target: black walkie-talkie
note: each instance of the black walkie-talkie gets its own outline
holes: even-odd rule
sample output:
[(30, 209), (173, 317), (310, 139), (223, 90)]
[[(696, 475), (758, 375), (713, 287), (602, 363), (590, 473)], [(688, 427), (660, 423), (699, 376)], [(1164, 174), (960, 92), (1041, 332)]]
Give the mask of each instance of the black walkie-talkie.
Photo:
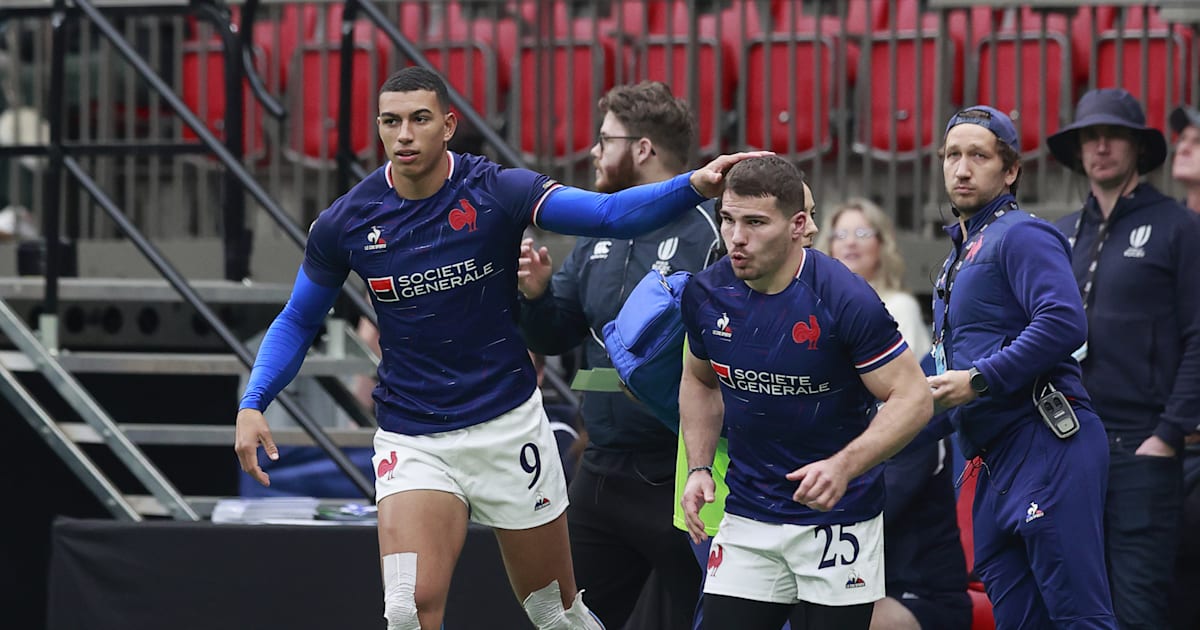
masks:
[(1046, 424), (1058, 438), (1065, 439), (1077, 433), (1080, 427), (1078, 419), (1073, 409), (1064, 394), (1056, 389), (1051, 382), (1047, 382), (1046, 388), (1042, 390), (1043, 395), (1035, 401), (1036, 408)]

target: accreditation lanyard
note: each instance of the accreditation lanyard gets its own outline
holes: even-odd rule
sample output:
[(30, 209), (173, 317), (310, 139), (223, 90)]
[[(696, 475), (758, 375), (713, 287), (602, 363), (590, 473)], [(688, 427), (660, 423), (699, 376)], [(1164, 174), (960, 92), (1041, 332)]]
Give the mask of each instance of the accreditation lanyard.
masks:
[[(1079, 288), (1085, 314), (1087, 311), (1101, 252), (1109, 233), (1109, 220), (1102, 217), (1097, 231), (1096, 240), (1089, 253), (1087, 269), (1083, 285)], [(1083, 216), (1087, 211), (1086, 206), (1080, 213), (1076, 220), (1073, 235), (1068, 239), (1072, 252), (1081, 233)], [(1083, 344), (1072, 353), (1072, 357), (1082, 363), (1088, 356), (1088, 344), (1086, 339)]]
[[(1089, 306), (1089, 300), (1092, 289), (1100, 255), (1108, 235), (1109, 221), (1102, 218), (1097, 233), (1096, 240), (1089, 253), (1087, 269), (1083, 285), (1079, 288), (1085, 312)], [(1082, 217), (1087, 210), (1086, 208), (1080, 212), (1076, 220), (1073, 234), (1069, 239), (1069, 243), (1073, 252), (1082, 229)]]
[(957, 276), (965, 261), (965, 257), (976, 243), (983, 238), (984, 233), (996, 220), (1005, 215), (1008, 210), (1016, 210), (1018, 205), (1014, 202), (1009, 202), (1006, 208), (1002, 207), (997, 209), (986, 221), (979, 231), (965, 240), (962, 245), (953, 252), (957, 259), (954, 263), (948, 266), (944, 266), (943, 271), (937, 282), (938, 296), (942, 301), (941, 324), (938, 334), (932, 345), (931, 353), (934, 359), (937, 374), (942, 374), (946, 372), (948, 367), (944, 343), (945, 332), (949, 329), (949, 310), (951, 294)]

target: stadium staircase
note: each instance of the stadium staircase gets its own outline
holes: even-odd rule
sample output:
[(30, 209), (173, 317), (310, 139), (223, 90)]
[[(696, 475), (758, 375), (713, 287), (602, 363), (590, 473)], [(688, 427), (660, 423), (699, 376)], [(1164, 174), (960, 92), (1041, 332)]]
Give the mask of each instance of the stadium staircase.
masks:
[[(138, 390), (137, 381), (146, 375), (189, 378), (245, 375), (246, 367), (235, 352), (195, 351), (197, 339), (215, 335), (196, 335), (197, 319), (165, 281), (102, 279), (63, 279), (58, 286), (66, 322), (57, 327), (54, 316), (38, 316), (41, 330), (63, 329), (63, 339), (37, 334), (27, 322), (43, 298), (42, 278), (8, 281), (0, 291), (0, 330), (13, 348), (0, 350), (0, 392), (115, 517), (137, 521), (144, 516), (163, 516), (192, 521), (209, 515), (217, 497), (183, 496), (142, 449), (146, 446), (217, 447), (229, 452), (235, 432), (229, 414), (212, 419), (212, 424), (156, 422), (118, 422), (83, 382), (86, 375), (120, 375), (127, 376), (129, 396)], [(235, 334), (248, 335), (264, 327), (287, 299), (289, 286), (257, 286), (219, 280), (191, 283), (205, 304), (216, 305), (226, 318), (242, 322)], [(330, 320), (321, 352), (314, 352), (306, 361), (299, 378), (310, 377), (336, 393), (340, 378), (373, 371), (373, 354), (341, 320)], [(149, 494), (123, 493), (81, 446), (105, 445)], [(369, 446), (374, 431), (364, 413), (357, 414), (362, 427), (323, 431), (338, 448)], [(77, 420), (65, 421), (63, 413), (50, 413), (44, 393), (35, 393), (17, 377), (23, 373), (36, 373), (49, 384)], [(314, 438), (301, 429), (276, 430), (273, 435), (279, 446), (314, 446)], [(80, 349), (95, 345), (100, 336), (87, 330), (108, 327), (111, 349)], [(162, 341), (163, 335), (189, 340), (190, 347), (173, 350)], [(160, 341), (139, 344), (131, 338), (135, 335), (152, 337)], [(122, 336), (114, 328), (127, 325), (134, 330)], [(213, 389), (197, 383), (200, 396), (209, 394)], [(130, 317), (122, 313), (139, 313), (141, 319), (124, 324)], [(161, 335), (147, 330), (152, 324), (165, 329)]]

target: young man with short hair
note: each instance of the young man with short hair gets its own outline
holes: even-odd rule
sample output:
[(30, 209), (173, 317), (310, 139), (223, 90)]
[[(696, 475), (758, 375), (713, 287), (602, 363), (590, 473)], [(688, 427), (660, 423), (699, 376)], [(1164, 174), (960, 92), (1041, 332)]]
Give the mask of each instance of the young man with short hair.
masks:
[[(680, 389), (681, 426), (690, 471), (682, 502), (690, 534), (696, 542), (707, 536), (698, 510), (715, 496), (710, 470), (722, 426), (727, 430), (730, 459), (725, 516), (712, 543), (704, 600), (704, 628), (778, 629), (788, 617), (806, 628), (864, 629), (869, 627), (873, 603), (884, 595), (882, 532), (883, 481), (880, 463), (903, 447), (930, 418), (933, 405), (920, 368), (874, 290), (861, 278), (824, 254), (803, 247), (814, 200), (799, 171), (784, 159), (772, 156), (748, 160), (729, 172), (719, 215), (728, 255), (693, 278), (683, 293), (682, 310), (689, 348)], [(887, 404), (869, 421), (877, 398)]]
[(538, 630), (593, 630), (604, 627), (585, 606), (574, 578), (565, 515), (566, 489), (556, 443), (543, 411), (533, 366), (516, 325), (517, 258), (523, 231), (530, 224), (565, 233), (629, 237), (657, 227), (721, 191), (725, 169), (752, 153), (719, 157), (700, 170), (609, 196), (566, 187), (529, 170), (502, 167), (482, 157), (450, 152), (446, 147), (458, 127), (442, 77), (427, 69), (410, 66), (392, 75), (379, 90), (378, 130), (389, 161), (332, 204), (311, 226), (304, 258), (290, 300), (265, 334), (238, 413), (235, 446), (243, 470), (266, 486), (269, 480), (256, 461), (259, 444), (273, 460), (277, 452), (262, 410), (296, 374), (308, 348), (350, 271), (358, 274), (368, 285), (379, 322), (382, 357), (374, 398), (380, 427), (375, 439), (376, 484), (385, 615), (389, 630), (436, 630), (442, 623), (450, 581), (471, 520), (494, 528), (514, 592)]

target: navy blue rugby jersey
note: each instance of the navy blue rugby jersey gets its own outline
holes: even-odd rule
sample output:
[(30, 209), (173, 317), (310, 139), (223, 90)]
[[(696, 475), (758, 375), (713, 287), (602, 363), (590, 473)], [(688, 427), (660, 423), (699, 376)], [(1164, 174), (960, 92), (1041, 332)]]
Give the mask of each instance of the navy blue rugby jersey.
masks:
[(753, 290), (735, 276), (727, 256), (695, 276), (685, 289), (681, 307), (692, 354), (710, 364), (720, 382), (731, 463), (726, 479), (730, 490), (725, 506), (729, 513), (765, 522), (809, 525), (857, 523), (878, 516), (885, 504), (881, 465), (850, 481), (846, 494), (830, 513), (814, 510), (792, 500), (797, 484), (784, 476), (804, 465), (830, 457), (864, 431), (875, 400), (859, 376), (885, 365), (908, 349), (896, 325), (871, 286), (840, 263), (819, 252), (808, 250), (791, 286), (771, 296)]
[(402, 434), (424, 434), (452, 430), (484, 422), (515, 408), (528, 399), (536, 388), (536, 376), (517, 326), (518, 307), (516, 274), (520, 241), (538, 206), (558, 185), (547, 177), (525, 169), (506, 169), (482, 157), (448, 152), (451, 168), (445, 185), (433, 196), (418, 200), (403, 199), (394, 191), (389, 164), (379, 168), (318, 216), (310, 231), (302, 268), (311, 280), (325, 286), (340, 286), (352, 270), (365, 281), (378, 317), (382, 355), (374, 397), (380, 428)]

